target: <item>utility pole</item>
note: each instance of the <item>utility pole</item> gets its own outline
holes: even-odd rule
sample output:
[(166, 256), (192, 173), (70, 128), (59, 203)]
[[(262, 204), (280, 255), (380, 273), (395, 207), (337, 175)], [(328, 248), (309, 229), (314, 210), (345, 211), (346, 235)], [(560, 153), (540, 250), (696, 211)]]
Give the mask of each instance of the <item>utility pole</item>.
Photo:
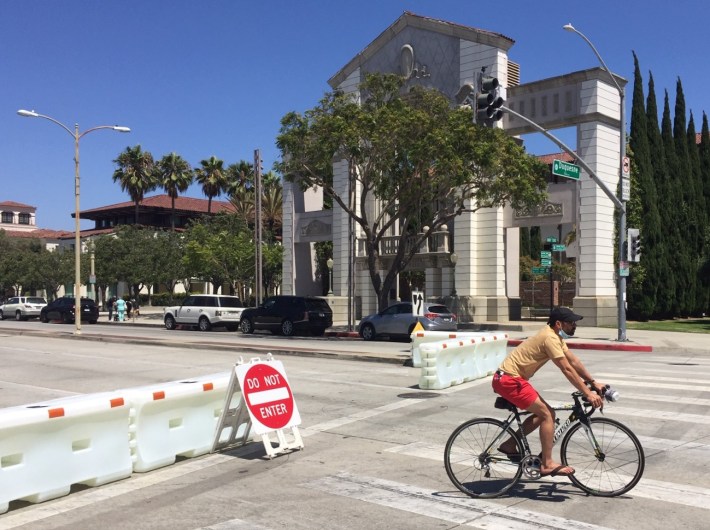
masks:
[(255, 298), (257, 306), (261, 305), (263, 297), (263, 279), (262, 268), (263, 264), (262, 247), (262, 174), (260, 150), (256, 149), (254, 153), (255, 194), (255, 290)]

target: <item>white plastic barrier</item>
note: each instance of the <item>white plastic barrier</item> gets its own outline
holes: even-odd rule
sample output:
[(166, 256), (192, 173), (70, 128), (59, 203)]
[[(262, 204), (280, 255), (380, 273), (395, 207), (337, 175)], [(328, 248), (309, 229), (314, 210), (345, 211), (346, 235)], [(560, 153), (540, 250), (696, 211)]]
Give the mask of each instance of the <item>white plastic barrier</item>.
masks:
[(188, 380), (171, 382), (143, 387), (125, 389), (121, 391), (132, 404), (130, 432), (131, 455), (133, 459), (133, 471), (144, 472), (175, 463), (177, 456), (192, 457), (209, 453), (212, 447), (215, 432), (224, 403), (226, 392), (229, 382), (230, 373), (226, 372)]
[(419, 385), (423, 389), (442, 389), (490, 375), (496, 370), (500, 362), (505, 357), (508, 339), (507, 334), (486, 334), (480, 337), (460, 338), (422, 344), (420, 348), (422, 362)]
[(433, 342), (441, 342), (450, 339), (469, 339), (473, 338), (479, 340), (493, 340), (497, 337), (501, 336), (501, 333), (480, 332), (460, 331), (431, 331), (422, 330), (411, 333), (411, 344), (412, 366), (417, 368), (421, 367), (421, 354), (419, 349), (421, 345)]
[(10, 501), (19, 500), (37, 503), (69, 494), (72, 484), (96, 486), (131, 476), (132, 466), (127, 431), (129, 420), (129, 405), (119, 392), (68, 397), (36, 404), (0, 409), (0, 513), (7, 512)]

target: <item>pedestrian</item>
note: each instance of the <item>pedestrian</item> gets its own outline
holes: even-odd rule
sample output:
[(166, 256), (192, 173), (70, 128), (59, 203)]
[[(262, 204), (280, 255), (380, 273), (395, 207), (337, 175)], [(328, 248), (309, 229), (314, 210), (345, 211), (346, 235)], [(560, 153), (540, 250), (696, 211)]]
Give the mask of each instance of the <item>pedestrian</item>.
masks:
[(125, 317), (126, 303), (124, 299), (122, 298), (118, 298), (116, 302), (116, 309), (118, 320), (119, 322), (123, 322)]
[(130, 300), (127, 300), (126, 303), (126, 313), (127, 319), (129, 319), (130, 321), (132, 309), (132, 304)]
[[(563, 339), (572, 338), (576, 329), (576, 322), (584, 318), (565, 307), (558, 307), (551, 310), (547, 324), (540, 332), (524, 341), (507, 355), (494, 375), (492, 385), (494, 391), (518, 407), (532, 413), (523, 423), (523, 430), (526, 435), (539, 427), (542, 448), (540, 472), (542, 476), (569, 476), (575, 473), (573, 468), (556, 463), (552, 457), (552, 451), (555, 422), (555, 413), (528, 381), (547, 361), (552, 360), (574, 387), (581, 392), (593, 407), (598, 409), (602, 404), (601, 396), (605, 385), (594, 380), (577, 356), (570, 351)], [(522, 458), (515, 450), (513, 438), (508, 438), (497, 449), (512, 459)]]
[(108, 320), (112, 322), (113, 316), (115, 300), (115, 297), (111, 297), (107, 302), (108, 314)]

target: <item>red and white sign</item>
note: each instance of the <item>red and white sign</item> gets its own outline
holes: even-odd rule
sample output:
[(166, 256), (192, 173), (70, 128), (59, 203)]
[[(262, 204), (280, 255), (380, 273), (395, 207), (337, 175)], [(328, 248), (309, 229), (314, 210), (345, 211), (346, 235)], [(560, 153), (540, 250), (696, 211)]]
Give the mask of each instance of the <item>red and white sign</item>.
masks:
[(272, 431), (298, 425), (301, 421), (291, 389), (288, 383), (283, 365), (279, 360), (240, 365), (236, 367), (236, 372), (246, 405), (253, 423), (255, 434), (263, 434)]

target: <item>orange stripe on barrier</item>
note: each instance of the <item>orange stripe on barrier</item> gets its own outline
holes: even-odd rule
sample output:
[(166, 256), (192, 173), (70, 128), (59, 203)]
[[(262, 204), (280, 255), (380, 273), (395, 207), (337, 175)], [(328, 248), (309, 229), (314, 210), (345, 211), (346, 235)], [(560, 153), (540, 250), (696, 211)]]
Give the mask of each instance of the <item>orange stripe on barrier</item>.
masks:
[(455, 334), (449, 334), (449, 338), (451, 338), (452, 339), (457, 337), (457, 335)]
[(153, 399), (156, 400), (160, 400), (165, 398), (165, 392), (163, 391), (158, 391), (153, 393)]
[(125, 404), (124, 402), (124, 398), (120, 397), (121, 398), (115, 398), (110, 400), (110, 404), (111, 408), (123, 406)]
[(49, 409), (48, 411), (48, 415), (50, 419), (52, 418), (63, 417), (65, 413), (63, 408), (55, 408), (53, 409)]
[(459, 345), (462, 346), (464, 346), (464, 342), (463, 341), (459, 341)]
[(416, 336), (419, 337), (424, 337), (424, 333), (422, 332), (417, 332)]
[(211, 383), (204, 383), (203, 386), (203, 391), (208, 391), (213, 390), (214, 386), (213, 387), (213, 383), (209, 382)]
[(447, 348), (447, 344), (445, 343), (443, 344), (442, 345), (442, 349)]

